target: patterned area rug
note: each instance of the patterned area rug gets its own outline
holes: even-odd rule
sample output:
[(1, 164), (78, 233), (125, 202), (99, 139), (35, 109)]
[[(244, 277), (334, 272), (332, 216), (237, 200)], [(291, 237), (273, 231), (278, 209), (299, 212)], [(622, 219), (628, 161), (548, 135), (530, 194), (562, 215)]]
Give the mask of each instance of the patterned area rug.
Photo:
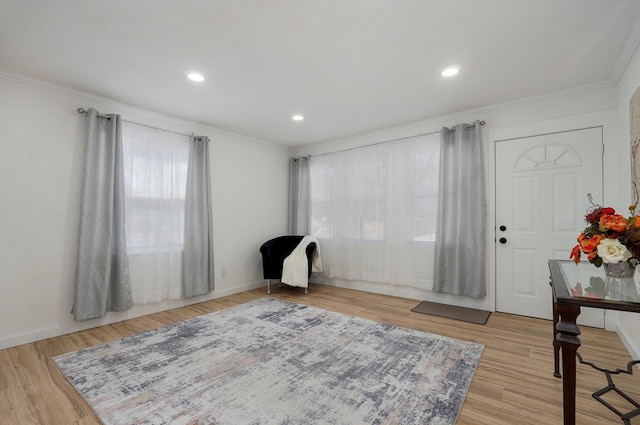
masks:
[(438, 425), (455, 423), (483, 350), (482, 345), (375, 322), (324, 310), (267, 298), (258, 300), (119, 340), (55, 357), (55, 362), (104, 423), (109, 425), (164, 424), (270, 425), (275, 424), (421, 424)]

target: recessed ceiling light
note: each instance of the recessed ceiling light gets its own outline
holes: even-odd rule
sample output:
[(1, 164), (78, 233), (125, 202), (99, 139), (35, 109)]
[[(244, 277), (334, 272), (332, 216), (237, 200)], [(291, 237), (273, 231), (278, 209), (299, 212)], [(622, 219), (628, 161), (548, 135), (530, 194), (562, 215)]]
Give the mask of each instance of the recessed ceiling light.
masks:
[(453, 76), (459, 73), (459, 68), (457, 67), (450, 67), (448, 68), (447, 68), (441, 72), (441, 75), (447, 77)]
[(295, 121), (301, 121), (305, 118), (301, 115), (293, 115), (292, 118)]
[(187, 74), (187, 77), (191, 80), (196, 82), (200, 82), (204, 81), (204, 77), (202, 74), (194, 72), (191, 72)]

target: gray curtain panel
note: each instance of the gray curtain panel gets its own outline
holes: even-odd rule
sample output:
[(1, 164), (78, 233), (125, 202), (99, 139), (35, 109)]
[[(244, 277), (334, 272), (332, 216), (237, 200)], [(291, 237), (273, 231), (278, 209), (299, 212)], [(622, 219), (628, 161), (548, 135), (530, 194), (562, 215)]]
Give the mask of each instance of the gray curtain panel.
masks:
[(85, 158), (80, 230), (73, 313), (77, 321), (102, 317), (109, 311), (122, 311), (132, 307), (133, 303), (129, 275), (129, 263), (126, 249), (124, 203), (124, 181), (120, 115), (98, 116), (96, 109), (89, 109), (87, 114), (88, 124), (88, 134)]
[(288, 224), (288, 231), (289, 235), (307, 235), (310, 230), (309, 221), (310, 211), (309, 204), (310, 200), (309, 157), (302, 157), (298, 158), (291, 158), (290, 162), (289, 185)]
[(181, 280), (183, 297), (191, 297), (205, 294), (211, 292), (214, 288), (213, 237), (213, 232), (211, 202), (211, 186), (209, 162), (209, 137), (192, 137), (190, 141), (190, 147), (185, 200), (185, 210), (184, 243)]
[(434, 291), (469, 296), (475, 298), (483, 298), (486, 294), (485, 270), (486, 254), (486, 202), (484, 170), (480, 123), (476, 121), (473, 125), (461, 124), (450, 129), (443, 128), (441, 134), (441, 151), (439, 193), (438, 225), (436, 234), (434, 280)]

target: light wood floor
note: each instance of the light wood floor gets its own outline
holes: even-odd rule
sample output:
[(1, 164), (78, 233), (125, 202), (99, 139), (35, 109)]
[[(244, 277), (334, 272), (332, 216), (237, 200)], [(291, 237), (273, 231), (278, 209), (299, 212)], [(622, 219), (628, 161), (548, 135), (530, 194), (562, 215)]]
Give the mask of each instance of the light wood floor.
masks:
[[(485, 349), (457, 423), (461, 425), (489, 425), (562, 424), (562, 380), (553, 377), (552, 347), (551, 343), (552, 325), (547, 321), (493, 312), (486, 325), (482, 326), (410, 312), (418, 301), (313, 284), (307, 296), (295, 288), (275, 288), (271, 296), (282, 299), (383, 322), (484, 344)], [(267, 296), (263, 288), (239, 294), (37, 342), (0, 350), (0, 424), (56, 424), (100, 424), (89, 407), (59, 372), (51, 357), (116, 339)], [(591, 397), (591, 393), (606, 385), (605, 377), (584, 365), (578, 365), (577, 402), (577, 424), (582, 425), (622, 424), (621, 420)], [(631, 360), (616, 334), (598, 329), (582, 328), (582, 346), (580, 350), (584, 357), (609, 368), (621, 367)], [(616, 385), (640, 401), (640, 377), (624, 375), (616, 378)], [(632, 410), (627, 404), (617, 402), (622, 411)]]

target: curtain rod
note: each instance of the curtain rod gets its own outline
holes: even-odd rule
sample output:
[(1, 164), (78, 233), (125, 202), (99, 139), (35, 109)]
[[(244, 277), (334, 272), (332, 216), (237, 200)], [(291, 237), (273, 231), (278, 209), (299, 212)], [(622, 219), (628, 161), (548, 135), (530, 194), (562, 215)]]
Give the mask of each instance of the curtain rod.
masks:
[[(78, 114), (87, 115), (88, 111), (81, 107), (77, 109)], [(111, 119), (111, 116), (109, 115), (98, 113), (97, 112), (97, 116), (108, 119)]]
[[(387, 143), (392, 143), (416, 137), (426, 136), (436, 134), (442, 132), (440, 130), (408, 136), (398, 138), (374, 143), (340, 150), (321, 154), (313, 155), (308, 155), (308, 157), (316, 157), (330, 155), (330, 154), (346, 152), (357, 149), (366, 148), (381, 145)], [(486, 125), (486, 121), (482, 120), (478, 121), (481, 126)], [(467, 126), (471, 126), (473, 124), (467, 124)]]
[[(136, 125), (161, 131), (172, 133), (178, 135), (188, 137), (190, 137), (194, 134), (186, 134), (178, 132), (157, 127), (126, 120), (121, 120), (124, 122)], [(81, 114), (86, 115), (88, 111), (81, 107), (77, 109), (77, 112)], [(108, 119), (112, 116), (104, 114), (97, 113), (97, 116)]]

